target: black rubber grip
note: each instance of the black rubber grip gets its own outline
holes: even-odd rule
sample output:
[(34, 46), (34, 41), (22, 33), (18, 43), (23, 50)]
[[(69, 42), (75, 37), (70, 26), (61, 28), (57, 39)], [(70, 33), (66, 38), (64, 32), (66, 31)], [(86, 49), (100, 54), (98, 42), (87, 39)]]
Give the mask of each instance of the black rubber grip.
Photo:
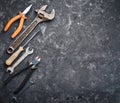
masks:
[(13, 76), (14, 75), (9, 75), (9, 77), (4, 81), (4, 85), (6, 85), (12, 80)]
[(13, 78), (17, 76), (21, 73), (25, 71), (31, 67), (33, 65), (30, 65), (25, 68), (14, 74), (10, 74), (8, 78), (4, 81), (4, 85), (7, 85)]
[(25, 77), (25, 78), (18, 88), (16, 88), (16, 91), (15, 89), (14, 94), (18, 94), (20, 91), (25, 85), (31, 76), (32, 74), (35, 70), (36, 69), (30, 69), (28, 73)]

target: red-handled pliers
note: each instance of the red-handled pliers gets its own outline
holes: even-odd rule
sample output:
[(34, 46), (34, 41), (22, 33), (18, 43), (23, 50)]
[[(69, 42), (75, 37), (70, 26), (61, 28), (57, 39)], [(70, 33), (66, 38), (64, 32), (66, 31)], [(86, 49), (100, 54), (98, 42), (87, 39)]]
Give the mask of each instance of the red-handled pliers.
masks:
[(25, 16), (29, 11), (32, 6), (32, 4), (28, 6), (23, 12), (19, 12), (19, 14), (8, 21), (7, 25), (5, 26), (4, 31), (7, 31), (10, 27), (12, 24), (13, 23), (17, 20), (20, 19), (20, 22), (18, 27), (11, 36), (11, 38), (15, 38), (20, 32), (22, 29), (25, 19), (27, 19), (27, 17)]

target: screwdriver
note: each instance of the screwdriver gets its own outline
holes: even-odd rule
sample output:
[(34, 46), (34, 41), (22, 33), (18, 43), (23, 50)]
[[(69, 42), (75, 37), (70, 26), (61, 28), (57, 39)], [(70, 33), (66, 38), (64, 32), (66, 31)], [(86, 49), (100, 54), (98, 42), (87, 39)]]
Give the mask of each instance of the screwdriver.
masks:
[(27, 39), (27, 41), (24, 45), (19, 47), (19, 49), (15, 52), (7, 59), (5, 63), (6, 63), (7, 66), (10, 66), (13, 62), (19, 55), (24, 49), (24, 48), (36, 35), (40, 32), (38, 31), (30, 37), (28, 41)]

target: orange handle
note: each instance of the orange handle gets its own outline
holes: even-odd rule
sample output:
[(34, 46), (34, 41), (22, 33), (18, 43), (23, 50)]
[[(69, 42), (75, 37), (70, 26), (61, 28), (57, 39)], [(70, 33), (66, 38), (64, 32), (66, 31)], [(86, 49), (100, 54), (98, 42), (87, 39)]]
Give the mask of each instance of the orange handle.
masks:
[(15, 38), (20, 32), (23, 26), (24, 22), (26, 18), (21, 12), (20, 15), (22, 15), (20, 21), (19, 25), (17, 29), (15, 31), (11, 36), (11, 38)]
[(7, 31), (11, 25), (13, 23), (20, 18), (21, 18), (21, 15), (20, 14), (16, 16), (9, 20), (4, 29), (4, 31)]

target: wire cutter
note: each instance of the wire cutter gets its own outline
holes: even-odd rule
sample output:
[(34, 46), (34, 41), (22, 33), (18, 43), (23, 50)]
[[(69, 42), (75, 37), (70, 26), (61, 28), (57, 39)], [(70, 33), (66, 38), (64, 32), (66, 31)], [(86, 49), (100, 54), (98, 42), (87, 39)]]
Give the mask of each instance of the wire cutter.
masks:
[(19, 19), (20, 19), (20, 22), (18, 27), (11, 36), (11, 38), (15, 38), (20, 32), (22, 29), (25, 19), (27, 19), (27, 17), (25, 16), (30, 10), (32, 6), (32, 4), (28, 6), (23, 12), (18, 12), (20, 13), (16, 16), (10, 19), (6, 25), (4, 29), (5, 32), (9, 29), (12, 24), (13, 23)]
[(41, 59), (38, 55), (37, 57), (35, 57), (30, 63), (29, 61), (29, 65), (23, 69), (16, 73), (9, 75), (7, 79), (4, 81), (4, 85), (7, 85), (13, 78), (17, 76), (23, 72), (27, 70), (27, 73), (24, 79), (20, 85), (19, 84), (18, 88), (15, 89), (14, 94), (18, 94), (25, 85), (30, 78), (32, 74), (37, 68), (36, 66), (37, 66)]

